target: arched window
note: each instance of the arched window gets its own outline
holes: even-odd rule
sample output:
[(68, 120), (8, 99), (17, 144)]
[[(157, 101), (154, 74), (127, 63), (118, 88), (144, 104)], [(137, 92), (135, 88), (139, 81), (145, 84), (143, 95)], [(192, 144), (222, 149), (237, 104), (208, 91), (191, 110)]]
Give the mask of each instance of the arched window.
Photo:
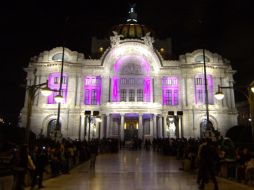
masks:
[[(195, 103), (198, 104), (204, 104), (206, 103), (206, 99), (205, 84), (204, 75), (202, 74), (197, 74), (195, 78)], [(208, 104), (213, 105), (214, 103), (214, 87), (213, 89), (214, 84), (213, 83), (213, 79), (212, 75), (207, 75), (207, 82)]]
[[(52, 58), (52, 60), (57, 61), (62, 61), (63, 54), (62, 53), (59, 53), (55, 54)], [(64, 61), (69, 61), (69, 56), (65, 54), (64, 55)]]
[[(47, 131), (47, 137), (53, 138), (55, 136), (56, 128), (57, 120), (56, 119), (52, 119), (48, 124)], [(61, 122), (60, 125), (61, 126)], [(61, 129), (61, 127), (59, 128)]]
[(175, 106), (179, 104), (178, 96), (179, 92), (178, 81), (176, 77), (168, 77), (164, 76), (162, 79), (162, 92), (163, 98), (162, 96), (163, 101), (163, 105), (166, 105)]
[[(199, 63), (203, 63), (203, 59), (204, 61), (203, 56), (204, 55), (199, 55), (195, 57), (195, 62)], [(205, 55), (205, 60), (206, 62), (210, 62), (210, 59), (206, 56)]]
[(214, 127), (213, 128), (213, 123), (209, 120), (208, 124), (206, 119), (204, 119), (200, 124), (200, 137), (202, 138), (206, 137), (210, 137), (212, 136), (211, 131), (212, 131)]
[[(60, 80), (61, 74), (59, 73), (51, 73), (48, 78), (48, 85), (50, 89), (59, 90), (60, 86)], [(67, 99), (68, 85), (68, 78), (67, 74), (63, 74), (62, 87), (61, 95), (63, 96), (64, 100), (62, 103), (66, 103)], [(54, 97), (59, 94), (57, 90), (56, 92), (53, 92), (48, 98), (48, 104), (56, 104)]]

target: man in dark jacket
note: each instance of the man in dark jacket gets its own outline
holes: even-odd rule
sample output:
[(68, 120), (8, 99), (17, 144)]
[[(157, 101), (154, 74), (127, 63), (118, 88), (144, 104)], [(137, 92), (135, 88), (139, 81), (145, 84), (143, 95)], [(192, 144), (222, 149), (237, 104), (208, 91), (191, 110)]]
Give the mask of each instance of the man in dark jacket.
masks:
[(212, 144), (212, 143), (211, 139), (207, 139), (205, 140), (207, 141), (200, 145), (198, 156), (199, 162), (199, 166), (198, 177), (197, 181), (199, 185), (199, 189), (202, 190), (204, 189), (205, 185), (205, 183), (207, 183), (209, 179), (209, 177), (211, 178), (214, 184), (214, 190), (218, 190), (218, 184), (215, 175), (216, 161), (218, 160), (215, 148)]

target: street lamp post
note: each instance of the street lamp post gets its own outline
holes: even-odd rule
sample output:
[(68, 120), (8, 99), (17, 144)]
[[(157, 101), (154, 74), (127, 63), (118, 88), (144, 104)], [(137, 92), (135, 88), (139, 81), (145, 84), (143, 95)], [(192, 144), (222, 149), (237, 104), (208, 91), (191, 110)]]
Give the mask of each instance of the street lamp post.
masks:
[(53, 90), (48, 88), (48, 80), (47, 82), (39, 84), (30, 85), (26, 88), (28, 92), (27, 95), (27, 110), (26, 125), (25, 136), (25, 140), (26, 144), (29, 144), (30, 131), (31, 119), (32, 112), (32, 108), (34, 101), (34, 100), (36, 96), (36, 92), (39, 90), (41, 90), (41, 93), (45, 96), (49, 96), (52, 92)]
[(207, 80), (206, 65), (205, 53), (205, 49), (203, 49), (203, 58), (204, 70), (204, 74), (205, 90), (205, 97), (206, 113), (206, 130), (210, 130), (210, 126), (209, 113), (208, 97), (208, 89)]
[[(242, 91), (240, 91), (246, 98), (248, 100), (250, 115), (251, 123), (252, 137), (252, 141), (254, 144), (254, 81), (252, 81), (252, 82), (247, 88), (247, 93), (245, 93)], [(215, 94), (215, 98), (218, 100), (222, 100), (224, 97), (224, 92), (223, 94), (222, 89), (238, 89), (243, 87), (226, 86), (222, 86), (218, 85), (218, 90)]]
[(58, 104), (57, 118), (55, 132), (55, 141), (58, 141), (59, 138), (61, 138), (61, 132), (60, 115), (61, 107), (61, 103), (63, 100), (62, 90), (63, 76), (63, 72), (64, 60), (65, 48), (63, 43), (62, 52), (61, 67), (60, 78), (60, 82), (59, 87), (58, 94), (55, 98), (55, 100)]

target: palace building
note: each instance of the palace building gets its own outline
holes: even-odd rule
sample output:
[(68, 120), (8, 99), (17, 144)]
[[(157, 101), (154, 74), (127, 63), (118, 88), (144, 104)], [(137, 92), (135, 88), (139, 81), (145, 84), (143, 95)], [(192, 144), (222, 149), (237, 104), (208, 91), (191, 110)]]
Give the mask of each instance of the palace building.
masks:
[[(64, 99), (60, 108), (60, 129), (62, 136), (75, 139), (102, 138), (117, 138), (123, 140), (127, 140), (138, 137), (142, 139), (151, 138), (186, 137), (198, 137), (203, 136), (206, 130), (207, 116), (209, 110), (209, 123), (224, 136), (229, 128), (237, 124), (237, 114), (233, 89), (225, 89), (225, 98), (221, 101), (215, 99), (214, 95), (219, 85), (224, 86), (233, 86), (233, 71), (228, 60), (215, 53), (200, 49), (179, 56), (179, 60), (170, 60), (171, 50), (171, 39), (160, 40), (155, 39), (153, 30), (137, 22), (137, 16), (132, 6), (126, 23), (114, 26), (109, 40), (92, 39), (91, 51), (95, 59), (85, 57), (82, 53), (72, 51), (65, 47), (57, 47), (51, 50), (42, 52), (37, 56), (33, 57), (26, 69), (27, 75), (27, 86), (48, 82), (48, 87), (57, 91), (60, 87), (61, 81), (61, 94)], [(59, 93), (54, 91), (49, 97), (45, 97), (38, 93), (34, 98), (31, 117), (31, 129), (34, 133), (52, 137), (55, 131), (58, 112), (58, 105), (53, 98)], [(27, 109), (28, 93), (21, 114), (21, 125), (26, 127), (27, 117)], [(206, 64), (206, 81), (204, 75), (204, 60)], [(61, 67), (63, 59), (63, 73), (61, 76)], [(94, 114), (99, 112), (98, 117)], [(90, 111), (91, 115), (87, 115)]]

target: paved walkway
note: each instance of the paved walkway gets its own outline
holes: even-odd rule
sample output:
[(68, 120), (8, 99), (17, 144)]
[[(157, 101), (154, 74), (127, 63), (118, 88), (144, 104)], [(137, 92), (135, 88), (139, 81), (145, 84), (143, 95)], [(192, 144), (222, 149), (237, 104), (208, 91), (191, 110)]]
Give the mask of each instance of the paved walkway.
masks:
[[(196, 182), (196, 175), (181, 171), (180, 172), (181, 163), (173, 157), (168, 157), (160, 155), (156, 153), (143, 151), (133, 151), (123, 150), (116, 154), (107, 154), (99, 155), (97, 158), (96, 166), (94, 170), (89, 170), (89, 161), (72, 170), (70, 175), (64, 175), (44, 181), (45, 190), (198, 190)], [(250, 187), (223, 179), (219, 179), (219, 184), (220, 190), (253, 190), (253, 187)], [(213, 190), (213, 185), (209, 183), (206, 188), (206, 190)]]

